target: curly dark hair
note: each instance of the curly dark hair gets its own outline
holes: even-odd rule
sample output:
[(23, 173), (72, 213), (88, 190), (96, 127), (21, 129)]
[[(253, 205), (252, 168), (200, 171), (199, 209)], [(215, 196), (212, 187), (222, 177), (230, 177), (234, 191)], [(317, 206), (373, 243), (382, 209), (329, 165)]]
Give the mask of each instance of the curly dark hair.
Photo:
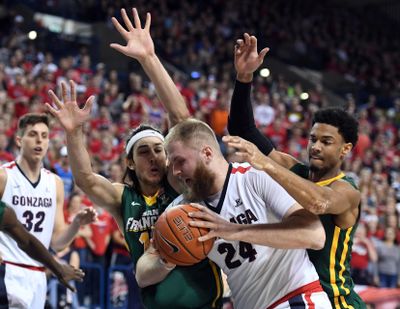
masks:
[(357, 119), (342, 109), (334, 107), (336, 108), (327, 108), (319, 110), (315, 113), (313, 118), (312, 125), (316, 123), (322, 123), (330, 125), (336, 127), (346, 143), (350, 143), (354, 146), (356, 145), (358, 138), (358, 123)]

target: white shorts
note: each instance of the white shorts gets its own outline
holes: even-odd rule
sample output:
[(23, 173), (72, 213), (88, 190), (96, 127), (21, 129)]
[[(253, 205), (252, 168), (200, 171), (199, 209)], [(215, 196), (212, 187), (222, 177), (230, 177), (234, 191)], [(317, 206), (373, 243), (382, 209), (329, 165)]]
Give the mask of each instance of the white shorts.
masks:
[(46, 298), (47, 286), (46, 273), (42, 270), (30, 269), (10, 264), (0, 264), (0, 308), (13, 308), (17, 309), (28, 308), (33, 309), (44, 308)]
[(332, 308), (330, 301), (326, 293), (323, 291), (319, 281), (315, 281), (287, 295), (280, 300), (276, 302), (272, 305), (267, 308), (269, 309), (327, 309)]

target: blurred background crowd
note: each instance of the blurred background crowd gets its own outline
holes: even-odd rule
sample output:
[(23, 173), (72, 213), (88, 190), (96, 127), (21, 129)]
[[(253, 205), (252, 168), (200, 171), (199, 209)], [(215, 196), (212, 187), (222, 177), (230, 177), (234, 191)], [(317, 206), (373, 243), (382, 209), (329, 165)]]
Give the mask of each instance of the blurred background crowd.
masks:
[[(227, 134), (226, 125), (234, 80), (233, 47), (235, 42), (245, 31), (259, 37), (259, 47), (271, 47), (263, 68), (254, 79), (253, 99), (256, 122), (262, 132), (269, 136), (277, 148), (307, 161), (306, 148), (312, 114), (318, 108), (339, 104), (359, 118), (359, 142), (343, 169), (357, 181), (362, 194), (361, 222), (354, 240), (352, 262), (353, 277), (356, 284), (380, 287), (400, 287), (400, 232), (399, 223), (400, 201), (400, 34), (400, 21), (396, 15), (400, 8), (394, 1), (366, 1), (366, 5), (356, 5), (357, 1), (280, 1), (276, 0), (230, 1), (215, 0), (193, 1), (122, 1), (93, 0), (89, 1), (26, 0), (22, 1), (6, 1), (0, 8), (0, 163), (12, 160), (19, 154), (14, 139), (18, 118), (25, 113), (44, 111), (44, 102), (50, 102), (47, 90), (57, 88), (61, 81), (72, 79), (78, 84), (78, 99), (81, 104), (92, 94), (96, 97), (92, 119), (86, 126), (86, 141), (95, 171), (116, 182), (121, 182), (124, 171), (124, 142), (131, 129), (144, 122), (167, 131), (166, 112), (156, 96), (154, 88), (135, 63), (129, 62), (122, 66), (113, 59), (122, 56), (102, 50), (102, 29), (109, 29), (114, 43), (118, 38), (111, 25), (110, 16), (120, 17), (120, 8), (136, 6), (143, 15), (147, 10), (152, 13), (152, 36), (156, 45), (156, 51), (172, 75), (194, 117), (207, 121), (219, 137)], [(58, 254), (60, 258), (93, 269), (92, 282), (104, 282), (102, 287), (90, 290), (82, 285), (78, 297), (49, 295), (50, 302), (66, 307), (71, 303), (84, 305), (99, 304), (106, 301), (114, 307), (125, 306), (131, 281), (130, 268), (125, 268), (130, 262), (123, 238), (111, 216), (98, 207), (99, 221), (81, 230), (81, 235), (67, 251)], [(63, 130), (54, 122), (51, 128), (51, 141), (45, 165), (63, 178), (65, 189), (65, 217), (68, 221), (83, 207), (95, 207), (74, 184), (68, 161)], [(82, 36), (79, 29), (89, 25), (92, 35)], [(67, 21), (76, 22), (75, 31), (67, 32)], [(51, 16), (59, 18), (48, 21)], [(56, 27), (61, 22), (61, 30)]]

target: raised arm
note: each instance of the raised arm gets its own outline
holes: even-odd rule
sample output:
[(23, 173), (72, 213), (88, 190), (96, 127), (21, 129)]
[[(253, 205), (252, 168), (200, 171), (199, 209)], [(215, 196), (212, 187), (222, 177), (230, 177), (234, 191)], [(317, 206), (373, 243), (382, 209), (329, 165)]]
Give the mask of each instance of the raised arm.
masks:
[(75, 280), (82, 281), (84, 274), (81, 269), (76, 269), (69, 265), (58, 263), (54, 258), (42, 244), (41, 242), (36, 239), (33, 235), (28, 232), (18, 220), (13, 209), (6, 206), (4, 203), (0, 202), (0, 207), (5, 209), (3, 215), (0, 225), (0, 230), (12, 237), (17, 243), (20, 249), (27, 253), (32, 258), (40, 262), (52, 271), (57, 277), (62, 284), (73, 291), (76, 291), (69, 283), (70, 280)]
[(67, 96), (67, 85), (61, 82), (62, 101), (57, 97), (54, 92), (50, 90), (49, 93), (56, 107), (52, 107), (50, 104), (46, 103), (47, 108), (52, 115), (58, 120), (63, 127), (66, 133), (68, 153), (69, 160), (72, 172), (77, 185), (84, 191), (93, 202), (104, 208), (116, 218), (120, 218), (120, 207), (123, 188), (123, 184), (113, 184), (105, 178), (93, 172), (90, 157), (84, 143), (83, 125), (89, 119), (91, 109), (93, 102), (93, 97), (88, 98), (85, 105), (81, 110), (78, 105), (76, 99), (76, 91), (74, 82), (70, 80), (70, 97)]
[(211, 229), (209, 233), (199, 238), (199, 241), (205, 241), (212, 238), (219, 237), (226, 240), (237, 241), (242, 241), (254, 244), (263, 245), (280, 249), (297, 249), (304, 248), (318, 250), (323, 248), (325, 241), (325, 231), (318, 217), (303, 209), (297, 202), (288, 211), (282, 222), (277, 223), (255, 224), (242, 224), (232, 223), (226, 220), (208, 208), (197, 204), (192, 204), (200, 211), (188, 213), (190, 217), (200, 219), (189, 222), (191, 226)]
[(150, 12), (146, 14), (146, 21), (143, 29), (136, 9), (132, 9), (134, 26), (126, 13), (125, 9), (121, 9), (121, 14), (125, 25), (125, 29), (114, 16), (112, 21), (116, 29), (121, 35), (126, 42), (126, 46), (115, 43), (110, 44), (111, 47), (127, 56), (135, 59), (139, 62), (150, 79), (154, 83), (158, 97), (168, 111), (169, 122), (171, 127), (190, 116), (185, 101), (171, 78), (163, 66), (155, 53), (153, 41), (150, 34), (151, 17)]
[(228, 130), (230, 134), (239, 136), (253, 143), (265, 154), (281, 165), (289, 168), (298, 162), (294, 158), (284, 153), (276, 151), (271, 141), (257, 129), (254, 118), (253, 109), (251, 101), (251, 85), (253, 78), (253, 74), (260, 66), (263, 62), (265, 56), (270, 48), (265, 48), (258, 53), (257, 48), (257, 41), (256, 37), (245, 33), (243, 39), (237, 40), (234, 52), (234, 58), (235, 68), (237, 72), (237, 76), (231, 102), (230, 112), (228, 120)]

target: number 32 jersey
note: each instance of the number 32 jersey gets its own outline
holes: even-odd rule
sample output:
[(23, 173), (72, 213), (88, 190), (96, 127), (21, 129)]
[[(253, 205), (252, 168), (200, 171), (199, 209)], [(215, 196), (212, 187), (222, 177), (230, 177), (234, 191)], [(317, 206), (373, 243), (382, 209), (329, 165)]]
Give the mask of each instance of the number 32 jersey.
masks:
[[(19, 221), (23, 224), (28, 231), (32, 234), (47, 248), (49, 248), (54, 226), (56, 207), (56, 182), (55, 175), (42, 167), (37, 183), (33, 183), (28, 179), (15, 161), (2, 165), (7, 174), (7, 179), (5, 189), (1, 200), (9, 206), (13, 208)], [(6, 261), (34, 266), (42, 266), (42, 264), (31, 258), (24, 252), (20, 249), (15, 241), (5, 233), (0, 232), (0, 251), (4, 260)]]
[[(232, 292), (235, 308), (266, 308), (296, 290), (300, 289), (306, 285), (318, 280), (317, 272), (309, 259), (305, 249), (286, 250), (236, 241), (227, 241), (223, 239), (217, 239), (208, 257), (218, 265), (227, 276), (229, 286)], [(281, 221), (288, 210), (295, 204), (295, 200), (277, 183), (267, 174), (257, 170), (246, 164), (232, 163), (230, 167), (220, 197), (213, 201), (203, 201), (207, 206), (227, 220), (241, 224), (254, 224), (271, 223)], [(186, 203), (181, 195), (174, 201), (173, 205)]]

